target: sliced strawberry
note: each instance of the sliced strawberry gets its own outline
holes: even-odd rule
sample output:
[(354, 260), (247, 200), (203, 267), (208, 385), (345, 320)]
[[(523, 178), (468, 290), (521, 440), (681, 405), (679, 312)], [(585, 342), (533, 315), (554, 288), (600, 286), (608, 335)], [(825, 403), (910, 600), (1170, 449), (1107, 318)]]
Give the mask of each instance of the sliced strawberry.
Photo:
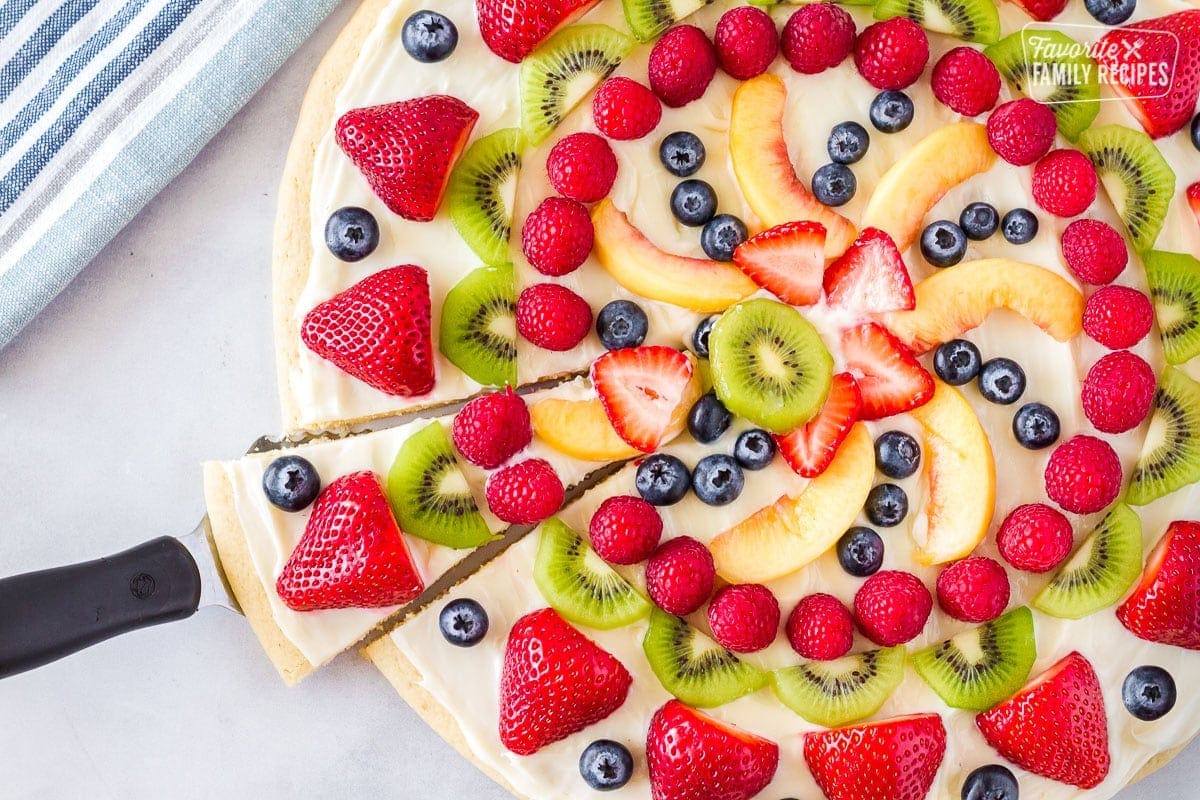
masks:
[(807, 734), (804, 738), (804, 757), (815, 780), (829, 800), (923, 800), (927, 795), (945, 754), (947, 733), (938, 714), (922, 714)]
[(1192, 184), (1187, 188), (1186, 193), (1188, 203), (1196, 219), (1198, 225), (1200, 225), (1200, 181)]
[(827, 232), (822, 223), (811, 221), (786, 223), (758, 234), (738, 246), (734, 253), (734, 263), (757, 284), (791, 305), (802, 306), (812, 305), (820, 299), (822, 274), (825, 262), (824, 251)]
[(830, 265), (824, 275), (824, 287), (829, 305), (857, 313), (864, 316), (895, 311), (912, 310), (916, 303), (912, 281), (901, 254), (892, 238), (885, 231), (866, 227), (846, 252)]
[(1034, 19), (1040, 21), (1050, 21), (1064, 10), (1067, 4), (1067, 0), (1010, 0), (1023, 9)]
[(547, 608), (527, 614), (515, 623), (507, 641), (501, 677), (499, 736), (506, 748), (517, 755), (529, 755), (606, 718), (624, 704), (632, 681), (631, 675), (618, 660), (576, 630), (555, 611)]
[(775, 439), (780, 453), (795, 472), (804, 477), (812, 478), (822, 474), (829, 465), (855, 422), (859, 421), (862, 404), (862, 397), (854, 377), (846, 372), (833, 376), (829, 394), (823, 407), (818, 416), (802, 427), (786, 435), (776, 435)]
[(1117, 617), (1125, 627), (1138, 637), (1150, 641), (1200, 651), (1200, 523), (1177, 521), (1172, 523), (1149, 559), (1141, 582), (1130, 597), (1117, 609)]
[(403, 266), (382, 270), (312, 309), (305, 318), (301, 328), (301, 339), (312, 352), (382, 392), (397, 396), (418, 396), (432, 391), (435, 381), (432, 347), (430, 297), (426, 270), (415, 266)]
[(881, 325), (874, 323), (867, 323), (843, 330), (842, 339), (843, 354), (849, 369), (855, 376), (862, 398), (861, 418), (868, 420), (878, 419), (908, 411), (923, 405), (932, 397), (934, 390), (934, 379), (906, 346)]
[(672, 348), (661, 346), (646, 346), (610, 351), (595, 361), (591, 370), (591, 381), (615, 430), (626, 443), (643, 452), (652, 453), (663, 443), (678, 435), (685, 425), (687, 413), (699, 394), (699, 386), (694, 364), (689, 356)]
[(646, 755), (653, 800), (748, 800), (758, 794), (772, 781), (778, 765), (779, 749), (776, 743), (722, 723), (684, 705), (677, 700), (671, 700), (656, 712), (651, 722), (647, 737)]
[(485, 43), (495, 54), (513, 63), (519, 63), (533, 51), (543, 41), (556, 31), (579, 17), (596, 4), (599, 0), (477, 0), (477, 13), (481, 35)]
[[(1169, 135), (1183, 128), (1192, 119), (1200, 93), (1200, 9), (1191, 9), (1158, 18), (1135, 22), (1109, 32), (1099, 41), (1099, 65), (1106, 73), (1104, 80), (1113, 84), (1117, 92), (1124, 96), (1129, 109), (1151, 137), (1158, 138)], [(1163, 79), (1170, 80), (1164, 91)]]
[(373, 608), (400, 605), (413, 599), (423, 591), (424, 584), (413, 564), (407, 544), (394, 518), (378, 477), (373, 472), (363, 471), (344, 476), (330, 483), (317, 499), (301, 539), (285, 564), (276, 582), (276, 592), (295, 611), (347, 608)]
[(985, 739), (1005, 758), (1024, 769), (1047, 778), (1084, 789), (1091, 789), (1103, 781), (1109, 771), (1110, 761), (1106, 712), (1100, 684), (1091, 663), (1076, 651), (1061, 660), (1010, 699), (976, 717), (976, 722)]

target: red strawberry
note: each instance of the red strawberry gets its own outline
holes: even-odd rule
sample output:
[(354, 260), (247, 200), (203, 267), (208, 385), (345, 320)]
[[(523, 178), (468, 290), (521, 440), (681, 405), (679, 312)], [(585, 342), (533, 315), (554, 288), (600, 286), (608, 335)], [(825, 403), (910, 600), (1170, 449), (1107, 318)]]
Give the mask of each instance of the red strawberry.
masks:
[(977, 715), (976, 722), (985, 739), (1005, 758), (1030, 772), (1083, 789), (1091, 789), (1103, 781), (1110, 767), (1107, 721), (1101, 688), (1093, 667), (1082, 655), (1074, 651), (1023, 688), (1017, 695), (986, 712)]
[(688, 707), (673, 699), (655, 713), (647, 733), (646, 755), (653, 800), (748, 800), (763, 790), (773, 779), (778, 765), (779, 749), (775, 743), (722, 723)]
[(865, 228), (849, 249), (825, 270), (824, 285), (829, 305), (867, 315), (915, 308), (915, 295), (910, 275), (896, 244), (886, 232), (875, 228)]
[(435, 381), (431, 336), (430, 297), (426, 270), (415, 266), (402, 266), (384, 270), (371, 276), (312, 309), (306, 316), (301, 328), (301, 338), (310, 350), (356, 378), (387, 394), (398, 396), (417, 396), (431, 392)]
[(691, 403), (695, 366), (687, 355), (673, 348), (661, 346), (644, 346), (610, 351), (596, 360), (591, 369), (591, 381), (615, 430), (630, 446), (647, 453), (653, 453), (673, 432), (678, 432)]
[(1117, 610), (1117, 617), (1126, 628), (1139, 638), (1192, 650), (1200, 650), (1200, 523), (1177, 521), (1172, 523), (1149, 559), (1142, 580), (1133, 593)]
[(868, 323), (842, 331), (842, 346), (848, 369), (854, 374), (862, 397), (861, 418), (869, 420), (882, 418), (914, 409), (923, 405), (932, 397), (934, 390), (933, 378), (908, 348), (885, 328), (875, 323)]
[(1010, 0), (1016, 5), (1022, 8), (1034, 19), (1040, 21), (1049, 21), (1062, 12), (1067, 4), (1067, 0)]
[(500, 684), (500, 739), (507, 749), (518, 755), (530, 755), (608, 717), (624, 703), (632, 681), (630, 674), (618, 660), (577, 631), (552, 609), (543, 609), (524, 616), (515, 623), (507, 641)]
[(303, 535), (276, 580), (276, 592), (292, 610), (299, 611), (346, 608), (373, 608), (402, 605), (423, 592), (424, 584), (413, 564), (407, 544), (394, 518), (377, 476), (369, 470), (342, 476), (328, 485), (317, 499)]
[(733, 259), (735, 264), (756, 283), (791, 305), (804, 306), (812, 305), (820, 299), (822, 274), (825, 262), (824, 251), (827, 230), (820, 222), (802, 221), (783, 224), (754, 236), (737, 247)]
[(1190, 9), (1163, 17), (1132, 23), (1105, 35), (1100, 41), (1099, 61), (1105, 81), (1113, 84), (1117, 92), (1123, 95), (1131, 112), (1150, 136), (1157, 138), (1169, 135), (1185, 127), (1194, 114), (1200, 92), (1200, 9)]
[(804, 477), (812, 478), (822, 474), (832, 461), (854, 423), (858, 421), (862, 405), (862, 397), (855, 379), (849, 373), (842, 373), (834, 376), (829, 394), (821, 411), (815, 418), (800, 428), (788, 434), (775, 436), (777, 447), (791, 468), (798, 474)]
[(1192, 184), (1187, 188), (1186, 193), (1188, 203), (1196, 219), (1198, 225), (1200, 225), (1200, 181)]
[(478, 119), (478, 113), (457, 98), (443, 95), (432, 95), (415, 99), (348, 111), (336, 123), (336, 138), (340, 147), (364, 175), (375, 194), (396, 214), (408, 220), (423, 222), (434, 219), (440, 205), (450, 174)]
[(477, 11), (480, 31), (487, 46), (500, 57), (513, 63), (519, 63), (555, 31), (575, 20), (596, 4), (599, 0), (477, 0)]
[(804, 738), (804, 757), (815, 780), (829, 800), (924, 800), (946, 753), (946, 732), (938, 714), (921, 714), (831, 730), (808, 733)]

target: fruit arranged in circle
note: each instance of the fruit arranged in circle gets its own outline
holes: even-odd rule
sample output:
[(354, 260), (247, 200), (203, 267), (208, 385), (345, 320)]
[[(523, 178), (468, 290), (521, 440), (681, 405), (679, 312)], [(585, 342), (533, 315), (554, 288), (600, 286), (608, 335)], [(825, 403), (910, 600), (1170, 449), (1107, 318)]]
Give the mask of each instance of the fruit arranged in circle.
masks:
[(758, 234), (738, 246), (733, 255), (733, 262), (757, 284), (771, 292), (783, 302), (796, 306), (809, 306), (820, 300), (825, 262), (825, 244), (828, 232), (820, 222), (802, 221), (780, 225)]
[(652, 670), (667, 691), (689, 706), (704, 708), (720, 706), (763, 688), (768, 681), (768, 674), (741, 659), (679, 618), (656, 609), (651, 614), (649, 627), (643, 640), (643, 649)]
[(779, 700), (807, 721), (826, 727), (838, 727), (873, 716), (899, 686), (904, 676), (905, 652), (902, 646), (857, 653), (831, 661), (806, 663), (774, 670), (771, 675), (774, 690)]
[(840, 373), (833, 377), (830, 390), (825, 402), (817, 416), (804, 425), (787, 434), (775, 437), (776, 446), (793, 471), (804, 477), (813, 478), (823, 473), (832, 461), (854, 424), (859, 420), (862, 403), (862, 397), (856, 381), (847, 373)]
[(1021, 607), (975, 629), (969, 630), (929, 648), (913, 653), (910, 660), (915, 670), (948, 706), (983, 712), (1009, 698), (1026, 683), (1036, 658), (1033, 616), (1027, 607)]
[(648, 615), (652, 609), (650, 603), (610, 566), (598, 556), (582, 537), (558, 519), (549, 519), (541, 527), (541, 536), (532, 576), (542, 595), (556, 611), (569, 621), (597, 629), (610, 629), (624, 626)]

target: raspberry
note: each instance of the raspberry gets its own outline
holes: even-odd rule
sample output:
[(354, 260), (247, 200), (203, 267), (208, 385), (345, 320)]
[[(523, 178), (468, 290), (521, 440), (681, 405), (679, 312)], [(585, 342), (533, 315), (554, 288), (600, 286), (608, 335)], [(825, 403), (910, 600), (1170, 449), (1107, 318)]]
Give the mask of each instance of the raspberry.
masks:
[(532, 437), (530, 414), (524, 400), (509, 387), (503, 391), (482, 396), (469, 401), (455, 416), (452, 425), (452, 438), (457, 449), (469, 462), (485, 469), (494, 469), (530, 444)]
[(518, 331), (529, 341), (545, 349), (555, 351), (566, 351), (575, 347), (587, 336), (592, 324), (592, 312), (586, 301), (568, 288), (557, 284), (543, 283), (528, 287), (521, 293), (516, 305), (516, 323)]
[(659, 544), (663, 529), (663, 522), (655, 507), (638, 497), (628, 496), (616, 496), (606, 499), (592, 517), (589, 527), (589, 537), (593, 548), (600, 557), (609, 562), (624, 565), (635, 564), (649, 558)]
[(522, 246), (524, 254), (532, 266), (540, 273), (551, 276), (560, 276), (568, 274), (581, 266), (588, 257), (594, 244), (594, 228), (587, 209), (578, 202), (560, 197), (551, 197), (546, 199), (527, 217), (522, 230)]
[(498, 518), (510, 524), (531, 525), (541, 522), (558, 512), (562, 505), (565, 493), (563, 484), (552, 466), (544, 459), (529, 459), (501, 469), (490, 476), (485, 487), (486, 500), (491, 511)]
[(1098, 178), (1094, 167), (1089, 158), (1079, 151), (1070, 149), (1058, 149), (1052, 151), (1037, 162), (1033, 170), (1032, 193), (1037, 204), (1050, 213), (1060, 217), (1071, 217), (1082, 213), (1095, 201), (1098, 184)]
[(625, 77), (616, 77), (605, 80), (596, 92), (593, 101), (593, 118), (598, 129), (607, 136), (615, 140), (636, 140), (644, 137), (657, 127), (662, 118), (662, 104), (652, 91), (642, 84)]
[(610, 145), (603, 137), (593, 133), (581, 132), (565, 137), (552, 148), (547, 160), (547, 170), (550, 182), (556, 191), (565, 197), (583, 203), (597, 202), (607, 196), (611, 190), (618, 171), (617, 159)]
[(1087, 335), (1100, 344), (1110, 349), (1117, 350), (1134, 346), (1148, 334), (1154, 322), (1154, 313), (1151, 301), (1145, 294), (1129, 287), (1114, 285), (1100, 288), (1088, 298), (1083, 315), (1083, 329)]
[(681, 107), (703, 96), (714, 76), (717, 66), (717, 56), (715, 48), (702, 29), (691, 25), (679, 25), (668, 30), (655, 44), (649, 56), (648, 74), (650, 87), (664, 104), (673, 108)]
[(1092, 366), (1085, 379), (1082, 390), (1082, 405), (1088, 420), (1101, 432), (1113, 434), (1126, 432), (1140, 425), (1150, 413), (1156, 388), (1155, 372), (1145, 360), (1126, 350), (1106, 354)]
[(980, 51), (970, 47), (962, 46), (950, 50), (937, 61), (933, 69), (931, 79), (932, 91), (937, 99), (954, 111), (965, 116), (974, 117), (994, 107), (998, 99), (1001, 86), (1001, 77), (993, 62)]
[(1061, 242), (1063, 256), (1073, 273), (1083, 282), (1095, 285), (1104, 285), (1112, 282), (1124, 269), (1128, 262), (1128, 249), (1125, 241), (1119, 232), (1110, 225), (1102, 221), (1090, 219), (1080, 219), (1069, 224), (1063, 232)]
[(1057, 129), (1056, 119), (1050, 107), (1031, 99), (1024, 98), (1002, 104), (989, 117), (986, 124), (988, 139), (993, 150), (1008, 163), (1018, 166), (1030, 165), (1047, 154), (1053, 145)]
[(913, 574), (897, 571), (881, 571), (870, 577), (859, 589), (854, 598), (854, 612), (861, 630), (872, 641), (881, 646), (889, 647), (909, 642), (922, 632), (932, 609), (932, 597), (926, 587)]
[(1043, 573), (1057, 568), (1070, 552), (1073, 544), (1073, 533), (1071, 523), (1061, 512), (1041, 502), (1016, 507), (1003, 521), (997, 535), (997, 544), (1001, 555), (1013, 568), (1036, 573)]
[(804, 74), (816, 74), (840, 64), (853, 51), (856, 28), (853, 18), (843, 9), (830, 3), (823, 2), (805, 6), (793, 13), (784, 27), (781, 42), (783, 55), (795, 71)]
[(648, 560), (645, 571), (646, 587), (651, 600), (667, 613), (683, 617), (699, 609), (712, 594), (716, 575), (713, 557), (705, 545), (690, 537), (682, 536), (663, 543)]
[(950, 565), (938, 575), (936, 590), (939, 605), (949, 616), (964, 622), (981, 623), (993, 620), (1004, 612), (1010, 598), (1010, 586), (1007, 574), (1003, 567), (993, 559), (982, 557), (971, 557)]
[(718, 591), (709, 605), (708, 618), (710, 628), (716, 641), (724, 647), (736, 653), (756, 652), (769, 646), (774, 640), (778, 632), (781, 614), (778, 602), (769, 589), (759, 584), (741, 584), (728, 586)]
[(803, 658), (820, 661), (834, 660), (847, 654), (853, 646), (854, 628), (853, 618), (848, 609), (833, 595), (818, 593), (803, 598), (789, 615), (785, 629), (788, 640), (794, 650)]
[(1122, 470), (1118, 456), (1108, 443), (1093, 436), (1078, 435), (1058, 446), (1051, 455), (1044, 474), (1045, 486), (1048, 496), (1066, 511), (1079, 514), (1100, 512), (1115, 500), (1121, 488)]
[(746, 80), (762, 74), (769, 68), (779, 52), (779, 36), (773, 19), (764, 10), (748, 6), (741, 6), (726, 12), (718, 21), (714, 34), (714, 42), (719, 62), (723, 70), (732, 77), (739, 80)]
[(859, 34), (854, 49), (854, 60), (859, 71), (867, 82), (880, 90), (899, 90), (908, 87), (917, 80), (926, 66), (929, 56), (929, 45), (927, 36), (921, 27), (905, 17), (898, 17), (870, 25)]

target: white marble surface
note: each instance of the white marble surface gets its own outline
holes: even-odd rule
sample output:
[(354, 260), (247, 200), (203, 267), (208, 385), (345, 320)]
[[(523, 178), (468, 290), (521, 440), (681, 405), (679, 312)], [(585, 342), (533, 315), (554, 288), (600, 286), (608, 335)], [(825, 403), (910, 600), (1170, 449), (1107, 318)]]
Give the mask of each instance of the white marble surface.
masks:
[[(318, 60), (351, 9), (345, 6), (203, 153), (0, 358), (0, 575), (114, 553), (153, 535), (186, 533), (203, 512), (198, 463), (207, 458), (235, 456), (256, 437), (279, 428), (269, 344), (269, 244), (278, 177), (303, 90)], [(501, 799), (506, 796), (429, 731), (366, 662), (348, 655), (295, 689), (284, 689), (240, 617), (207, 609), (186, 622), (131, 634), (50, 666), (0, 682), (0, 796), (7, 798), (249, 797), (272, 798), (392, 797)], [(1192, 796), (1200, 765), (1200, 748), (1193, 747), (1161, 773), (1121, 795), (1123, 800)]]

